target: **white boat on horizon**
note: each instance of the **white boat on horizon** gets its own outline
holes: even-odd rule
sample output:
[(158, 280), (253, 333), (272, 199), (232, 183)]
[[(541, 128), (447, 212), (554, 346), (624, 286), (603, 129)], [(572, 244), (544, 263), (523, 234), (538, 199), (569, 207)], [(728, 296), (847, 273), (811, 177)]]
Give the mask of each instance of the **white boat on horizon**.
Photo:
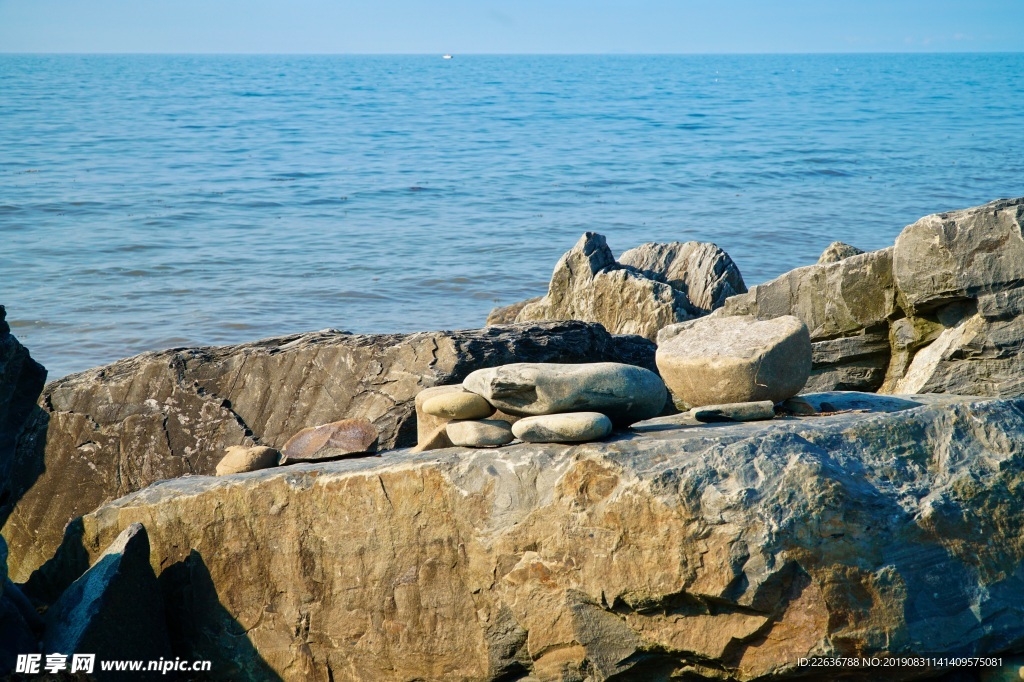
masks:
[(450, 54), (444, 54), (443, 57), (443, 59), (449, 60), (453, 58), (454, 57)]

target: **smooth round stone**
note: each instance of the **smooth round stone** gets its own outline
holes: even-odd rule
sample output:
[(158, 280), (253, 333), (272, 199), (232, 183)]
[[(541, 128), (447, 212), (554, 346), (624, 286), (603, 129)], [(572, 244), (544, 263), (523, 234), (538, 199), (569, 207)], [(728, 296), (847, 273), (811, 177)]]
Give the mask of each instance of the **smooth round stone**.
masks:
[(504, 445), (515, 439), (510, 423), (499, 420), (476, 420), (474, 421), (453, 421), (448, 423), (446, 429), (448, 437), (454, 445), (466, 447), (494, 447)]
[(477, 370), (469, 374), (462, 384), (467, 390), (480, 395), (497, 408), (505, 413), (523, 416), (533, 416), (591, 411), (607, 415), (615, 424), (626, 425), (656, 416), (661, 412), (667, 399), (666, 386), (658, 375), (644, 368), (620, 363), (601, 362), (578, 364), (548, 363), (517, 363)]
[(264, 446), (247, 447), (243, 446), (231, 446), (226, 449), (226, 454), (216, 466), (216, 475), (221, 476), (249, 472), (277, 466), (281, 453), (276, 449)]
[(543, 443), (569, 443), (593, 441), (605, 438), (612, 432), (612, 422), (606, 415), (595, 412), (576, 412), (528, 417), (519, 420), (512, 427), (512, 433), (523, 442)]
[(468, 392), (447, 392), (430, 398), (423, 403), (423, 411), (433, 416), (448, 419), (469, 420), (482, 419), (493, 414), (495, 409), (486, 399), (474, 393)]

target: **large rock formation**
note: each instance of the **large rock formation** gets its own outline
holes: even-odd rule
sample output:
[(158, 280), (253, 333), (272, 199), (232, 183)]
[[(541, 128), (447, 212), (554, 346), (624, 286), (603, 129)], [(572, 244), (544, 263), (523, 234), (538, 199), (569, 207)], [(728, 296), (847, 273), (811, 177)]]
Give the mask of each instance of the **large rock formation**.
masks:
[(598, 325), (564, 322), (453, 332), (428, 332), (405, 335), (355, 335), (332, 330), (270, 339), (229, 347), (180, 349), (144, 354), (48, 384), (32, 424), (22, 435), (11, 480), (23, 482), (16, 495), (7, 498), (14, 508), (2, 530), (11, 547), (11, 578), (21, 583), (54, 552), (66, 523), (104, 503), (160, 480), (192, 474), (212, 474), (227, 446), (256, 444), (279, 448), (301, 429), (349, 418), (368, 418), (379, 431), (381, 449), (415, 444), (414, 397), (425, 387), (459, 382), (476, 369), (516, 362), (588, 362), (603, 360), (653, 367), (654, 344), (637, 337), (613, 337)]
[(790, 314), (800, 317), (810, 328), (814, 354), (814, 369), (806, 390), (851, 389), (891, 392), (944, 392), (965, 395), (1024, 396), (1024, 269), (1024, 198), (997, 201), (964, 210), (927, 216), (904, 229), (892, 248), (846, 257), (836, 262), (799, 268), (730, 299), (717, 315), (751, 314), (763, 319)]
[(667, 283), (684, 294), (692, 307), (702, 314), (706, 314), (722, 306), (727, 298), (748, 291), (738, 268), (726, 252), (713, 243), (692, 242), (646, 243), (625, 252), (619, 258), (620, 264), (634, 268), (654, 280)]
[(970, 209), (928, 216), (907, 227), (897, 239), (894, 254), (894, 272), (900, 302), (907, 315), (893, 330), (894, 361), (890, 367), (883, 390), (896, 392), (913, 391), (1006, 396), (1024, 396), (1024, 269), (1024, 198), (998, 201)]
[[(346, 680), (390, 679), (561, 680), (771, 679), (800, 672), (799, 658), (814, 656), (967, 656), (1019, 651), (1024, 645), (1024, 549), (1019, 530), (1024, 523), (1018, 492), (1024, 485), (1024, 401), (834, 394), (807, 397), (809, 403), (834, 415), (698, 427), (688, 415), (655, 419), (612, 441), (576, 446), (514, 444), (499, 451), (454, 449), (277, 469), (230, 477), (194, 477), (165, 482), (112, 503), (83, 518), (81, 540), (64, 546), (94, 557), (132, 522), (146, 524), (167, 603), (176, 656), (214, 660), (213, 674), (223, 679)], [(877, 669), (849, 669), (848, 679), (876, 679)], [(923, 675), (922, 668), (895, 668), (890, 679)]]
[(585, 233), (576, 245), (560, 259), (554, 270), (547, 294), (543, 297), (494, 309), (488, 317), (488, 324), (496, 324), (514, 317), (518, 321), (557, 320), (575, 319), (600, 323), (614, 333), (637, 334), (653, 340), (660, 328), (705, 314), (723, 305), (727, 297), (746, 291), (739, 269), (727, 254), (715, 244), (695, 242), (647, 243), (625, 252), (617, 262), (601, 234)]
[(39, 363), (32, 359), (29, 352), (10, 332), (10, 328), (6, 320), (6, 308), (0, 304), (0, 526), (7, 518), (25, 490), (41, 472), (42, 464), (38, 462), (19, 462), (19, 441), (31, 437), (43, 415), (36, 402), (45, 384), (46, 370)]
[(766, 283), (752, 287), (748, 293), (731, 298), (715, 315), (752, 315), (763, 320), (788, 315), (799, 317), (808, 327), (812, 339), (813, 369), (805, 390), (877, 390), (884, 381), (890, 358), (889, 337), (889, 320), (899, 315), (892, 272), (892, 248), (851, 256), (835, 262), (798, 268)]
[(562, 320), (574, 319), (600, 323), (614, 333), (637, 334), (653, 340), (659, 329), (670, 324), (692, 318), (698, 314), (683, 292), (617, 263), (603, 236), (588, 232), (582, 236), (576, 245), (559, 260), (554, 270), (547, 295), (537, 301), (525, 305), (517, 315), (517, 321)]

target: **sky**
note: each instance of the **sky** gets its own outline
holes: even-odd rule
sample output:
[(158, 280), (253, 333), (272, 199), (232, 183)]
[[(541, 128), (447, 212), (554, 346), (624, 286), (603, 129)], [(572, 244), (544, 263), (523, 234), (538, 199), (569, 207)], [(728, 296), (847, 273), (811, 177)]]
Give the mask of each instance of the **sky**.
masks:
[(747, 53), (1024, 51), (1024, 0), (170, 0), (0, 0), (0, 52), (158, 53)]

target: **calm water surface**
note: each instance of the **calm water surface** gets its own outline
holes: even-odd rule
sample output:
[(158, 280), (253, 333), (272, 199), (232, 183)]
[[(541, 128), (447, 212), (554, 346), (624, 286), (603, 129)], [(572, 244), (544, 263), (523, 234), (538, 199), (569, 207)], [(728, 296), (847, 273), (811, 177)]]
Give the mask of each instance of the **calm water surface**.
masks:
[(220, 344), (328, 327), (364, 332), (479, 327), (491, 307), (542, 293), (556, 259), (588, 229), (604, 233), (616, 253), (645, 241), (710, 240), (729, 251), (750, 285), (812, 261), (836, 238), (869, 250), (889, 245), (903, 226), (925, 214), (1024, 194), (1024, 55), (455, 57), (0, 56), (0, 296), (16, 334), (56, 377), (144, 350), (191, 344)]

